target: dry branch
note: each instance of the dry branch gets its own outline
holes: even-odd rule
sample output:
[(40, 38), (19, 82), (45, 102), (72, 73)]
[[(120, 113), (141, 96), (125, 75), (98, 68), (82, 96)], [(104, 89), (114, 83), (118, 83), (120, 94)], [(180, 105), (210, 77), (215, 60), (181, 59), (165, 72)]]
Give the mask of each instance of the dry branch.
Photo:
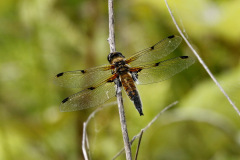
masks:
[[(122, 132), (124, 142), (126, 157), (127, 160), (131, 160), (132, 159), (131, 154), (131, 148), (130, 146), (128, 134), (126, 121), (125, 116), (124, 108), (123, 103), (121, 89), (117, 84), (116, 87), (116, 93), (118, 105), (119, 111), (120, 120)], [(114, 52), (116, 51), (115, 42), (114, 25), (114, 17), (113, 4), (113, 0), (108, 0), (109, 18), (109, 36), (108, 40), (110, 47), (110, 52)]]
[(165, 2), (171, 17), (178, 31), (183, 38), (184, 40), (192, 51), (197, 58), (200, 63), (209, 75), (220, 90), (224, 95), (235, 110), (238, 114), (240, 117), (240, 112), (228, 95), (216, 79), (209, 69), (200, 56), (193, 47), (187, 39), (180, 28), (176, 21), (172, 11), (171, 10), (167, 2), (167, 0), (165, 0)]

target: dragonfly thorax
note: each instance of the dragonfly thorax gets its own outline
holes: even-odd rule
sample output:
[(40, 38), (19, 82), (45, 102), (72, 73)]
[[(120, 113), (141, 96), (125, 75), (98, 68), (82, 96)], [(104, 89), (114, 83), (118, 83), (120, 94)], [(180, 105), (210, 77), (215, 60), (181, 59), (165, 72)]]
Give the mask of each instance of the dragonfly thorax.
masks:
[(126, 63), (124, 60), (120, 60), (115, 62), (114, 61), (114, 66), (117, 67), (124, 67)]
[(129, 72), (129, 67), (126, 65), (122, 66), (116, 68), (116, 73), (121, 74), (119, 75), (124, 74), (128, 72)]

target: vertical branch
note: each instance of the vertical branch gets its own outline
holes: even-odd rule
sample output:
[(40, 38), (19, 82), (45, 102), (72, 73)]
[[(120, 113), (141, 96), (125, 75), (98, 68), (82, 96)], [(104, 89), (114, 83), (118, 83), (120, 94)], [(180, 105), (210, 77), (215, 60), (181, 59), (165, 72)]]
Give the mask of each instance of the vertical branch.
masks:
[(109, 22), (109, 36), (108, 40), (110, 47), (110, 52), (115, 52), (116, 50), (115, 44), (115, 40), (114, 25), (114, 19), (113, 4), (113, 0), (108, 0), (108, 6)]
[[(126, 157), (127, 160), (131, 160), (132, 159), (131, 154), (131, 148), (130, 146), (128, 134), (126, 121), (125, 116), (124, 108), (123, 105), (122, 94), (120, 85), (117, 85), (116, 83), (117, 88), (116, 89), (116, 93), (118, 105), (119, 111), (120, 120), (122, 132)], [(114, 19), (113, 4), (113, 0), (108, 0), (109, 19), (109, 36), (108, 40), (110, 47), (110, 52), (114, 52), (116, 51), (115, 42), (114, 25)], [(119, 81), (118, 84), (120, 83)]]
[(119, 92), (117, 87), (117, 99), (119, 111), (120, 119), (121, 126), (123, 138), (125, 151), (126, 157), (127, 160), (131, 160), (132, 159), (131, 154), (131, 146), (130, 146), (128, 134), (126, 121), (125, 116), (124, 108), (123, 105), (122, 94), (121, 89)]

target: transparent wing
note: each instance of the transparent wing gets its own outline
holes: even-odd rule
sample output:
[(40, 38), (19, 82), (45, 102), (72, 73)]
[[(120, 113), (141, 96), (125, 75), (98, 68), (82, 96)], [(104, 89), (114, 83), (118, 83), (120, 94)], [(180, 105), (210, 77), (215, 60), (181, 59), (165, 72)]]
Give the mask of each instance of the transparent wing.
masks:
[(60, 106), (60, 111), (65, 112), (75, 111), (97, 106), (102, 104), (108, 100), (109, 99), (115, 96), (115, 91), (114, 82), (107, 82), (109, 83), (104, 83), (101, 85), (95, 88), (96, 87), (91, 87), (91, 89), (85, 89), (63, 100)]
[(171, 77), (185, 69), (194, 63), (196, 61), (192, 58), (187, 56), (180, 56), (182, 57), (178, 57), (171, 59), (170, 59), (156, 63), (151, 64), (147, 65), (139, 66), (137, 69), (140, 71), (137, 73), (138, 81), (137, 79), (137, 84), (147, 84), (154, 83), (158, 82), (163, 81)]
[(162, 40), (151, 47), (150, 47), (138, 52), (137, 53), (126, 60), (126, 63), (128, 63), (133, 67), (137, 66), (135, 65), (143, 64), (147, 62), (156, 62), (160, 59), (166, 56), (175, 50), (181, 42), (182, 38), (178, 36), (172, 35)]
[(113, 66), (111, 65), (103, 65), (103, 66), (92, 68), (84, 70), (80, 70), (64, 72), (57, 74), (54, 79), (54, 82), (59, 85), (64, 87), (71, 88), (86, 88), (92, 85), (102, 81), (108, 78), (112, 75), (111, 70)]

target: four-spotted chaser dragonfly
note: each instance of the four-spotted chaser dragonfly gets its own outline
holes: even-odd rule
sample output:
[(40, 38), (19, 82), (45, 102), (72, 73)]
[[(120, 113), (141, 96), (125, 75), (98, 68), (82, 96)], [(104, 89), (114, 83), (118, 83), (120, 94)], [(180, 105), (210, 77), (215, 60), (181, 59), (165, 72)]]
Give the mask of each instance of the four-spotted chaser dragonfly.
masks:
[(55, 76), (55, 82), (59, 85), (71, 88), (79, 88), (84, 89), (79, 92), (63, 100), (60, 106), (60, 110), (64, 112), (80, 110), (99, 105), (105, 102), (116, 95), (115, 85), (122, 86), (130, 99), (134, 104), (140, 115), (143, 115), (142, 104), (140, 97), (135, 84), (147, 84), (159, 82), (167, 79), (180, 72), (194, 63), (194, 59), (187, 56), (182, 56), (162, 61), (159, 60), (166, 56), (177, 48), (181, 41), (181, 37), (172, 35), (164, 39), (150, 47), (138, 52), (129, 58), (125, 59), (125, 57), (119, 52), (110, 53), (107, 58), (110, 64), (111, 65), (104, 65), (84, 70), (69, 71), (60, 73)]

